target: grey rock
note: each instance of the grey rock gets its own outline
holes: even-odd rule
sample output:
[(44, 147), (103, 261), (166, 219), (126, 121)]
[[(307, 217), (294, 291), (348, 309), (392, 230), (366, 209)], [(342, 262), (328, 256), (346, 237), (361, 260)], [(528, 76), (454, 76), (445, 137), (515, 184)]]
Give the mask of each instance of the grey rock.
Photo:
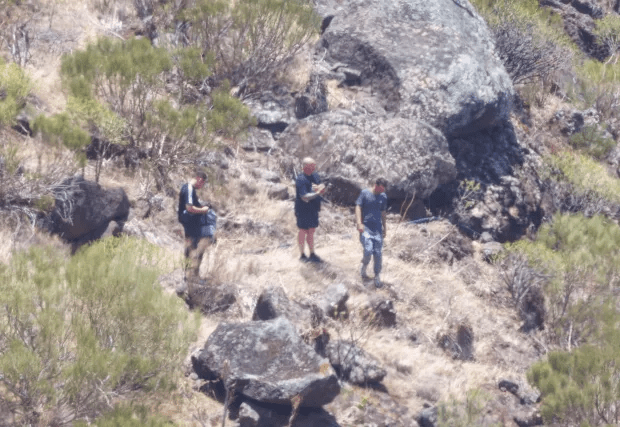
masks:
[[(290, 427), (289, 423), (291, 416), (291, 409), (249, 400), (240, 403), (239, 416), (237, 420), (239, 427)], [(295, 427), (340, 427), (338, 423), (334, 417), (322, 408), (302, 408), (297, 412), (292, 425)]]
[(511, 80), (494, 52), (494, 44), (485, 22), (467, 1), (463, 7), (451, 0), (404, 0), (397, 2), (386, 0), (361, 0), (342, 2), (338, 6), (332, 0), (319, 0), (316, 7), (319, 11), (333, 16), (319, 43), (319, 53), (331, 69), (336, 65), (349, 69), (358, 70), (360, 85), (371, 88), (375, 97), (380, 99), (386, 111), (405, 117), (423, 121), (450, 136), (476, 132), (506, 119), (510, 111), (513, 91)]
[(247, 138), (240, 143), (240, 147), (246, 151), (265, 152), (272, 150), (276, 146), (276, 142), (273, 137), (270, 131), (265, 129), (261, 129), (256, 127), (251, 127), (248, 131)]
[(320, 299), (319, 306), (325, 315), (334, 318), (344, 318), (348, 317), (348, 308), (346, 304), (349, 297), (349, 293), (347, 287), (342, 283), (336, 283), (338, 284), (333, 284), (328, 287)]
[(490, 262), (494, 260), (499, 254), (503, 252), (504, 249), (502, 244), (497, 242), (488, 242), (483, 245), (482, 250), (483, 257), (485, 261)]
[(239, 424), (239, 427), (259, 427), (260, 415), (251, 405), (244, 401), (240, 406), (239, 411), (239, 416), (237, 420)]
[(265, 169), (259, 168), (253, 168), (251, 171), (253, 177), (261, 179), (270, 182), (275, 183), (279, 183), (281, 180), (280, 175), (276, 172)]
[(493, 237), (491, 233), (484, 231), (486, 232), (481, 233), (480, 237), (480, 241), (483, 243), (488, 243), (494, 241)]
[(297, 119), (302, 119), (311, 115), (318, 114), (328, 111), (327, 92), (323, 77), (317, 74), (313, 74), (310, 78), (304, 93), (296, 97), (295, 102), (295, 114)]
[(319, 326), (322, 321), (323, 314), (319, 308), (315, 305), (307, 305), (290, 300), (281, 286), (270, 286), (261, 293), (258, 299), (252, 316), (252, 320), (271, 320), (282, 316), (294, 323), (300, 333)]
[(474, 360), (474, 336), (473, 329), (469, 325), (461, 323), (462, 324), (457, 325), (455, 333), (453, 332), (442, 334), (438, 334), (438, 343), (441, 348), (454, 359), (469, 361)]
[(280, 133), (289, 125), (297, 120), (294, 111), (295, 107), (293, 98), (285, 91), (277, 89), (273, 91), (266, 91), (256, 95), (249, 99), (244, 99), (244, 103), (249, 107), (252, 114), (257, 120), (259, 127), (269, 130), (274, 135)]
[(420, 412), (416, 418), (416, 420), (420, 427), (434, 427), (438, 420), (438, 411), (437, 407), (427, 407)]
[(238, 393), (250, 398), (263, 402), (289, 405), (292, 399), (301, 396), (300, 407), (318, 407), (330, 402), (339, 394), (340, 388), (334, 371), (327, 360), (319, 356), (311, 347), (304, 343), (291, 323), (282, 316), (272, 320), (236, 324), (230, 323), (221, 323), (208, 339), (202, 351), (192, 356), (192, 364), (195, 372), (202, 378), (208, 380), (222, 379), (225, 384), (235, 384)]
[(229, 283), (216, 286), (211, 285), (202, 280), (188, 283), (186, 290), (186, 302), (191, 309), (198, 309), (205, 315), (226, 311), (236, 302), (238, 291), (235, 285)]
[(328, 343), (326, 351), (330, 362), (341, 378), (354, 384), (365, 385), (382, 381), (387, 373), (377, 360), (360, 348), (354, 343), (346, 341), (336, 341)]
[(573, 0), (569, 2), (556, 0), (541, 0), (539, 5), (549, 7), (553, 9), (563, 17), (565, 31), (583, 52), (592, 57), (602, 61), (609, 57), (611, 53), (608, 46), (603, 43), (595, 33), (596, 26), (595, 19), (601, 18), (603, 13), (602, 9), (587, 0)]
[(374, 326), (383, 327), (392, 327), (396, 326), (396, 313), (393, 302), (391, 300), (379, 297), (371, 297), (368, 307), (364, 311), (365, 316)]
[(292, 125), (280, 136), (278, 143), (285, 152), (298, 159), (310, 155), (321, 165), (321, 172), (332, 186), (328, 194), (329, 199), (352, 205), (361, 190), (369, 185), (370, 177), (382, 175), (389, 181), (388, 197), (403, 197), (407, 194), (415, 194), (420, 198), (428, 197), (440, 184), (449, 182), (457, 176), (454, 160), (449, 151), (446, 138), (439, 131), (424, 123), (409, 119), (397, 118), (380, 118), (351, 114), (344, 111), (337, 111), (309, 117)]
[(290, 196), (289, 195), (288, 187), (284, 184), (280, 183), (273, 183), (268, 186), (267, 192), (270, 199), (284, 200), (288, 200)]
[(125, 191), (121, 188), (104, 189), (97, 183), (85, 180), (81, 175), (67, 179), (60, 185), (53, 190), (55, 198), (55, 206), (53, 210), (43, 222), (45, 228), (52, 233), (56, 234), (65, 240), (72, 243), (74, 250), (81, 245), (102, 237), (111, 221), (116, 222), (121, 231), (128, 217), (130, 209), (130, 204)]

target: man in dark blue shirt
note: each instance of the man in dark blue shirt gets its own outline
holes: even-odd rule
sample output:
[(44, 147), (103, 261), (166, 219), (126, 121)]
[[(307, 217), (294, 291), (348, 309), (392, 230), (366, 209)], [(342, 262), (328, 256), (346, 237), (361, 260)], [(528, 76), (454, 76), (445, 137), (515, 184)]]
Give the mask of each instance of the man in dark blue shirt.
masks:
[(374, 187), (370, 189), (363, 189), (358, 197), (355, 210), (357, 227), (360, 234), (360, 241), (363, 247), (363, 255), (361, 269), (361, 275), (364, 280), (368, 278), (366, 271), (371, 257), (372, 256), (374, 260), (374, 282), (376, 287), (379, 288), (383, 286), (380, 277), (382, 266), (382, 250), (383, 240), (386, 235), (386, 221), (387, 199), (385, 192), (387, 181), (383, 178), (376, 179)]
[(190, 262), (190, 268), (186, 275), (186, 279), (191, 278), (198, 279), (200, 265), (206, 248), (215, 241), (216, 216), (214, 211), (208, 206), (203, 206), (200, 202), (197, 195), (196, 190), (203, 188), (207, 181), (207, 174), (200, 169), (195, 172), (195, 177), (181, 187), (178, 206), (178, 219), (184, 227), (185, 239), (185, 256)]
[[(298, 244), (301, 255), (300, 260), (304, 262), (309, 261), (319, 263), (323, 261), (314, 253), (314, 233), (319, 224), (319, 213), (321, 206), (321, 195), (325, 193), (326, 188), (325, 185), (320, 183), (320, 179), (316, 171), (316, 163), (311, 157), (307, 157), (302, 161), (303, 167), (303, 173), (299, 174), (296, 179), (296, 190), (295, 213), (299, 230), (298, 235)], [(307, 257), (304, 252), (306, 241), (311, 252)]]

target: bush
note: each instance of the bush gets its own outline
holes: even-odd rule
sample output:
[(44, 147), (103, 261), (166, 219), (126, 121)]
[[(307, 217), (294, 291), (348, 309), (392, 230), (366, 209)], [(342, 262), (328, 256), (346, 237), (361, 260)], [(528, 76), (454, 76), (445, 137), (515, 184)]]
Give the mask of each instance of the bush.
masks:
[(560, 215), (555, 215), (552, 222), (541, 227), (535, 242), (524, 240), (509, 245), (509, 250), (526, 256), (531, 266), (545, 274), (548, 278), (542, 286), (546, 302), (546, 312), (548, 327), (549, 341), (554, 344), (573, 346), (585, 343), (598, 329), (601, 308), (612, 296), (612, 290), (620, 284), (620, 229), (611, 221), (602, 216), (586, 218), (582, 215)]
[(47, 117), (43, 115), (38, 116), (33, 123), (33, 130), (35, 134), (41, 134), (43, 140), (49, 145), (55, 148), (63, 146), (73, 151), (76, 155), (80, 164), (83, 166), (86, 160), (84, 149), (90, 142), (90, 135), (77, 126), (73, 125), (67, 113), (63, 113)]
[(620, 334), (617, 328), (620, 317), (613, 307), (608, 304), (602, 308), (604, 329), (597, 342), (591, 345), (584, 345), (570, 352), (558, 351), (549, 353), (546, 360), (538, 362), (531, 367), (527, 375), (528, 381), (539, 389), (542, 395), (541, 414), (546, 424), (591, 426), (610, 425), (618, 425), (620, 421)]
[(615, 147), (616, 143), (613, 138), (607, 137), (600, 131), (598, 125), (584, 126), (579, 132), (572, 135), (569, 139), (569, 143), (574, 147), (583, 151), (596, 159), (601, 160), (607, 156), (611, 150)]
[(1, 380), (0, 407), (10, 412), (18, 425), (66, 425), (77, 419), (93, 418), (109, 408), (115, 397), (139, 390), (167, 389), (173, 385), (172, 374), (180, 366), (190, 341), (194, 339), (198, 319), (190, 315), (180, 300), (164, 293), (158, 284), (157, 254), (154, 248), (142, 242), (126, 238), (118, 239), (113, 238), (96, 243), (67, 260), (49, 248), (36, 248), (13, 257), (11, 264), (0, 271), (0, 363)]
[(521, 0), (517, 1), (495, 0), (476, 0), (472, 2), (488, 22), (494, 38), (497, 52), (514, 84), (527, 83), (533, 81), (547, 79), (550, 75), (559, 70), (571, 68), (572, 52), (570, 48), (571, 42), (564, 36), (560, 17), (540, 8), (537, 0)]
[(559, 154), (550, 156), (546, 159), (546, 163), (550, 166), (552, 170), (559, 172), (551, 175), (552, 178), (559, 181), (563, 180), (567, 181), (574, 187), (575, 191), (593, 195), (597, 197), (609, 200), (615, 203), (620, 203), (620, 180), (610, 175), (606, 167), (588, 156), (569, 152), (564, 152)]
[[(148, 408), (138, 405), (118, 405), (111, 411), (93, 422), (97, 427), (169, 427), (174, 424), (157, 415), (150, 414)], [(74, 424), (75, 427), (86, 427), (94, 424), (92, 423), (80, 422)]]
[(101, 163), (111, 143), (131, 145), (149, 158), (149, 163), (160, 182), (167, 167), (191, 159), (196, 150), (212, 141), (210, 132), (217, 131), (233, 138), (252, 124), (248, 108), (228, 93), (228, 85), (213, 92), (211, 105), (202, 102), (196, 106), (181, 106), (170, 97), (165, 86), (168, 79), (172, 76), (173, 58), (177, 62), (181, 75), (195, 83), (205, 78), (209, 71), (209, 66), (194, 48), (177, 50), (173, 56), (164, 49), (154, 47), (145, 39), (132, 39), (125, 42), (100, 39), (95, 43), (82, 50), (63, 57), (61, 70), (70, 94), (68, 111), (76, 123), (88, 128), (102, 140), (99, 145), (97, 179), (101, 168)]
[(25, 105), (25, 101), (31, 89), (31, 83), (25, 72), (17, 64), (13, 63), (6, 64), (0, 57), (0, 126), (13, 125), (16, 117)]
[(485, 407), (490, 397), (485, 393), (478, 389), (473, 389), (468, 391), (463, 401), (452, 399), (448, 402), (443, 402), (438, 405), (437, 422), (437, 427), (462, 427), (486, 425), (491, 425), (486, 421)]
[(160, 48), (154, 48), (147, 39), (131, 39), (125, 42), (115, 41), (101, 37), (96, 43), (88, 45), (86, 50), (74, 52), (62, 58), (61, 71), (71, 95), (84, 103), (94, 99), (99, 100), (110, 106), (111, 110), (126, 120), (128, 136), (137, 146), (145, 145), (144, 136), (147, 112), (151, 110), (153, 102), (162, 95), (165, 82), (165, 75), (173, 66), (168, 52)]
[(231, 5), (229, 1), (198, 0), (194, 7), (184, 10), (181, 18), (192, 23), (189, 37), (191, 45), (201, 49), (203, 58), (213, 54), (216, 60), (214, 71), (216, 80), (228, 79), (233, 86), (242, 85), (248, 93), (267, 86), (282, 73), (295, 55), (314, 37), (318, 34), (321, 20), (307, 0), (240, 0)]

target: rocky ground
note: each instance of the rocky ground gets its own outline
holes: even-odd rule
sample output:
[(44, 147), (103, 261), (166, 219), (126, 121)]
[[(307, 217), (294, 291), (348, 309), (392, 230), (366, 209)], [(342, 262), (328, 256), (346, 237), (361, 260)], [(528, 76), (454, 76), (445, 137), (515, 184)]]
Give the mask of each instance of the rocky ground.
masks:
[[(499, 381), (510, 380), (525, 387), (524, 372), (544, 351), (537, 342), (536, 333), (528, 335), (518, 332), (521, 325), (498, 267), (486, 261), (485, 251), (496, 250), (493, 245), (471, 240), (444, 219), (416, 225), (402, 219), (398, 211), (388, 214), (388, 233), (384, 250), (384, 288), (376, 290), (371, 282), (363, 282), (359, 276), (360, 245), (357, 239), (352, 208), (326, 204), (321, 213), (321, 224), (316, 236), (316, 251), (326, 262), (322, 265), (300, 263), (295, 241), (296, 231), (292, 201), (270, 199), (267, 194), (267, 182), (254, 178), (256, 168), (269, 167), (270, 158), (242, 151), (230, 162), (228, 174), (234, 177), (224, 186), (207, 188), (201, 196), (221, 212), (218, 242), (201, 264), (201, 276), (212, 286), (222, 285), (235, 291), (236, 303), (225, 312), (204, 316), (201, 338), (188, 352), (188, 356), (203, 346), (207, 338), (220, 322), (251, 322), (257, 298), (268, 287), (281, 286), (290, 300), (318, 302), (330, 285), (343, 284), (350, 294), (347, 304), (350, 315), (346, 320), (331, 320), (326, 328), (331, 338), (351, 340), (379, 361), (388, 374), (381, 383), (366, 387), (343, 383), (340, 395), (326, 407), (340, 425), (410, 425), (425, 405), (464, 400), (470, 390), (481, 390), (483, 404), (490, 409), (489, 418), (509, 424), (519, 409), (518, 399), (498, 388)], [(176, 200), (160, 196), (159, 210), (151, 208), (149, 218), (144, 218), (147, 203), (128, 179), (118, 175), (109, 175), (104, 184), (124, 186), (134, 207), (125, 228), (128, 233), (143, 237), (164, 248), (181, 263), (182, 243), (174, 209)], [(383, 300), (393, 307), (396, 323), (392, 326), (373, 325), (365, 315), (376, 300)], [(471, 360), (466, 360), (446, 342), (446, 336), (455, 340), (460, 326), (469, 327), (473, 333)], [(162, 285), (172, 293), (183, 286), (183, 274), (180, 268), (162, 278)], [(192, 394), (200, 394), (204, 383), (192, 372), (188, 357), (187, 374)], [(206, 419), (215, 421), (220, 415), (221, 405), (209, 401)], [(191, 424), (200, 411), (176, 412), (178, 421)], [(294, 194), (294, 183), (284, 180), (290, 194)]]
[[(348, 319), (327, 319), (324, 327), (332, 340), (348, 339), (376, 359), (387, 375), (377, 384), (357, 385), (341, 380), (341, 393), (323, 409), (327, 425), (354, 426), (407, 426), (426, 425), (433, 407), (442, 406), (460, 414), (456, 418), (470, 417), (476, 425), (536, 425), (536, 395), (526, 384), (525, 371), (547, 351), (536, 331), (525, 334), (499, 267), (492, 255), (500, 250), (495, 242), (473, 241), (448, 221), (442, 219), (416, 224), (409, 222), (399, 207), (388, 214), (388, 232), (384, 248), (384, 286), (381, 290), (361, 280), (358, 269), (361, 255), (352, 207), (333, 204), (324, 205), (316, 238), (316, 251), (326, 262), (321, 265), (300, 263), (295, 241), (296, 231), (293, 207), (294, 186), (286, 166), (277, 156), (247, 151), (235, 144), (218, 164), (218, 181), (204, 190), (200, 197), (211, 202), (220, 216), (218, 241), (201, 264), (201, 275), (209, 285), (229, 289), (236, 301), (225, 311), (204, 315), (199, 339), (188, 349), (184, 376), (179, 389), (157, 409), (182, 426), (221, 426), (224, 400), (193, 371), (191, 359), (221, 322), (251, 322), (258, 297), (268, 288), (279, 285), (291, 301), (319, 302), (331, 286), (342, 284), (348, 293)], [(98, 33), (120, 38), (122, 26), (108, 15), (99, 15), (80, 2), (66, 2), (48, 23), (41, 20), (41, 30), (31, 43), (32, 57), (26, 67), (35, 81), (36, 109), (48, 113), (61, 111), (65, 103), (58, 75), (59, 55), (84, 45)], [(161, 247), (178, 267), (160, 278), (167, 292), (183, 294), (182, 249), (182, 229), (176, 219), (176, 196), (156, 191), (147, 173), (120, 169), (111, 162), (105, 165), (101, 183), (105, 188), (120, 187), (126, 191), (132, 208), (124, 232), (143, 239)], [(36, 230), (10, 228), (9, 224), (0, 228), (0, 262), (9, 261), (11, 251), (35, 244), (64, 244)], [(24, 137), (21, 153), (26, 170), (35, 170), (43, 152), (37, 142)], [(516, 116), (511, 119), (522, 142), (536, 147), (542, 127), (526, 126)], [(375, 325), (368, 315), (379, 302), (393, 314), (394, 324)], [(180, 171), (172, 174), (171, 188), (178, 188), (188, 178)], [(280, 416), (273, 409), (274, 425), (286, 425), (288, 416), (286, 408)], [(297, 425), (309, 425), (312, 415), (300, 410)], [(459, 338), (465, 330), (469, 347), (464, 351)], [(85, 169), (86, 179), (94, 179), (94, 171), (91, 165)], [(550, 113), (538, 121), (546, 124)]]

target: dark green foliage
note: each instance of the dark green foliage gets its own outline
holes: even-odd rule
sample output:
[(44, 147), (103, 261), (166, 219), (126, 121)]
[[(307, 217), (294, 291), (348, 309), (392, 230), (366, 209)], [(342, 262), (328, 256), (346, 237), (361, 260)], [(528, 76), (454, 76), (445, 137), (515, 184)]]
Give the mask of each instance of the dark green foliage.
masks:
[(166, 295), (157, 283), (158, 251), (141, 242), (125, 238), (100, 241), (67, 260), (49, 248), (38, 248), (14, 256), (10, 265), (0, 272), (0, 388), (0, 407), (10, 411), (20, 424), (61, 425), (80, 418), (97, 416), (106, 409), (111, 398), (140, 389), (164, 389), (173, 385), (173, 374), (183, 359), (189, 342), (193, 339), (197, 324), (179, 299)]
[(14, 124), (15, 119), (19, 112), (25, 105), (25, 100), (31, 89), (31, 84), (30, 80), (22, 69), (17, 64), (13, 63), (7, 64), (0, 58), (0, 126)]
[(534, 364), (528, 372), (528, 380), (542, 392), (541, 414), (545, 422), (550, 424), (587, 426), (618, 425), (620, 421), (620, 333), (617, 328), (620, 317), (614, 307), (608, 304), (600, 308), (601, 333), (592, 344), (583, 345), (570, 352), (562, 351), (551, 352), (545, 360)]
[(620, 227), (602, 216), (586, 218), (582, 215), (555, 215), (552, 222), (541, 227), (536, 241), (523, 240), (509, 246), (510, 250), (526, 255), (531, 266), (548, 275), (549, 279), (542, 287), (547, 305), (548, 338), (551, 343), (573, 346), (585, 343), (591, 336), (597, 332), (601, 305), (613, 298), (612, 290), (620, 285)]
[(214, 54), (216, 61), (214, 70), (217, 80), (229, 79), (233, 85), (243, 85), (245, 89), (250, 92), (269, 85), (283, 71), (290, 61), (318, 32), (320, 24), (320, 18), (314, 11), (310, 3), (303, 0), (239, 0), (232, 5), (226, 1), (198, 0), (194, 6), (182, 12), (182, 18), (192, 22), (190, 43), (202, 50), (203, 56)]
[(202, 102), (196, 105), (182, 105), (174, 100), (165, 84), (173, 75), (173, 63), (177, 63), (177, 71), (185, 82), (181, 82), (179, 100), (184, 100), (183, 91), (186, 84), (198, 86), (209, 76), (213, 65), (213, 58), (194, 47), (179, 49), (172, 54), (162, 48), (154, 48), (147, 39), (132, 39), (124, 42), (102, 38), (82, 51), (78, 51), (63, 57), (62, 70), (66, 86), (70, 92), (68, 109), (74, 120), (98, 135), (100, 139), (97, 168), (97, 179), (101, 166), (101, 159), (105, 157), (110, 143), (131, 145), (149, 157), (146, 164), (150, 165), (158, 181), (165, 180), (166, 168), (192, 158), (198, 149), (213, 141), (213, 133), (233, 138), (252, 124), (247, 107), (230, 95), (228, 86), (213, 91), (211, 105)]
[(221, 135), (227, 138), (231, 138), (247, 130), (248, 126), (255, 125), (255, 119), (250, 116), (248, 108), (236, 98), (232, 97), (229, 93), (230, 89), (227, 80), (221, 87), (212, 93), (212, 97), (213, 109), (207, 113), (208, 129), (215, 134)]
[(569, 139), (569, 143), (575, 148), (582, 150), (596, 159), (600, 160), (607, 156), (616, 144), (612, 137), (606, 137), (599, 129), (598, 125), (591, 125), (589, 126), (584, 126), (582, 130), (572, 135)]
[(33, 129), (34, 133), (40, 133), (44, 141), (49, 145), (55, 147), (64, 146), (75, 152), (79, 160), (83, 163), (85, 160), (85, 156), (83, 150), (90, 142), (90, 135), (86, 132), (73, 124), (68, 114), (64, 113), (48, 117), (41, 115), (36, 118), (33, 124)]
[(121, 116), (126, 121), (130, 139), (138, 145), (144, 145), (143, 135), (147, 112), (158, 95), (162, 93), (165, 82), (165, 73), (171, 70), (172, 62), (166, 49), (154, 48), (147, 39), (131, 39), (124, 42), (116, 41), (106, 38), (101, 38), (94, 44), (90, 44), (84, 51), (76, 51), (69, 55), (65, 55), (62, 60), (61, 71), (71, 95), (82, 101), (87, 101), (93, 97), (108, 104), (113, 112)]
[(162, 417), (155, 415), (149, 413), (149, 408), (137, 405), (117, 405), (113, 410), (93, 422), (95, 423), (78, 422), (73, 425), (76, 427), (86, 427), (93, 424), (97, 427), (162, 427), (166, 426), (169, 427), (175, 425), (171, 422), (166, 420)]

